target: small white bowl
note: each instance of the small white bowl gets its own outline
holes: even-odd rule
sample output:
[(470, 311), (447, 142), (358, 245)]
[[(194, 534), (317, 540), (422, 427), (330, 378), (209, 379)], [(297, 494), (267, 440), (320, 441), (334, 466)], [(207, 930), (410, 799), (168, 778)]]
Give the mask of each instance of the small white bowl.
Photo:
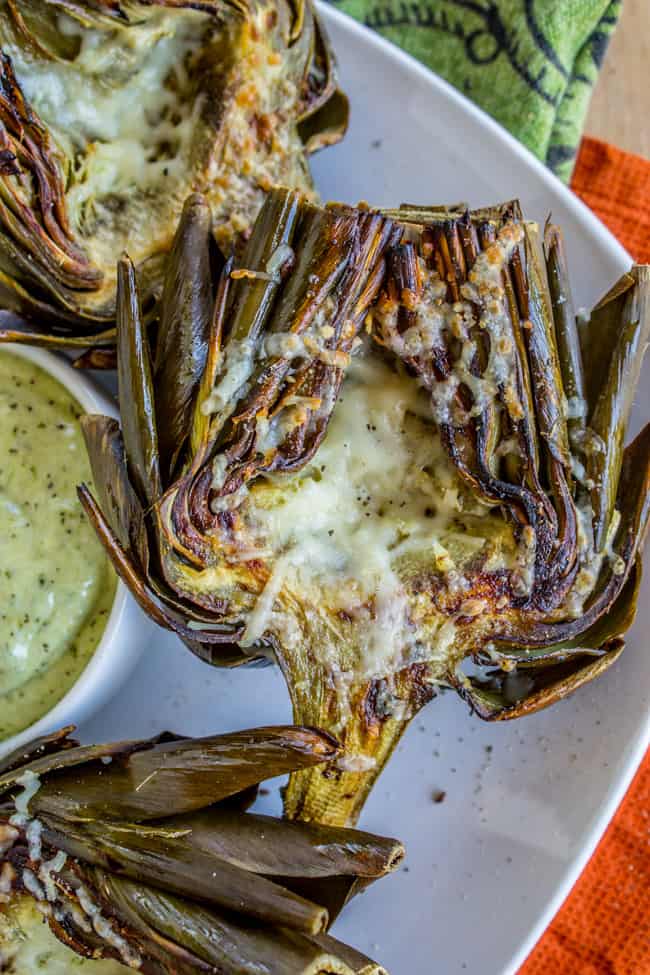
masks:
[[(69, 724), (78, 725), (103, 706), (119, 689), (136, 665), (153, 632), (153, 625), (133, 600), (122, 582), (118, 579), (113, 605), (104, 631), (95, 651), (85, 668), (71, 688), (54, 707), (33, 724), (10, 738), (0, 741), (0, 757), (36, 737)], [(90, 377), (82, 371), (72, 368), (64, 359), (44, 350), (10, 343), (0, 346), (0, 354), (5, 351), (33, 362), (64, 386), (86, 413), (99, 413), (118, 418), (116, 406)]]

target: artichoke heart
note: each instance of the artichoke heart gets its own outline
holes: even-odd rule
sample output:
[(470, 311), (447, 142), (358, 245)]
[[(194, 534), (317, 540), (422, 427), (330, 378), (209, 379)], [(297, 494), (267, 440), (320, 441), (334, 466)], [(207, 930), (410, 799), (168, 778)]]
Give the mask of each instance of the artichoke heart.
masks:
[(182, 738), (166, 733), (151, 739), (82, 747), (70, 737), (71, 727), (36, 740), (0, 762), (0, 972), (27, 975), (46, 968), (50, 975), (81, 969), (108, 975), (134, 970), (160, 975), (189, 975), (196, 972), (240, 975), (387, 975), (378, 964), (327, 934), (330, 925), (352, 896), (396, 868), (405, 854), (400, 842), (355, 830), (289, 822), (250, 811), (260, 782), (271, 776), (330, 762), (341, 752), (336, 740), (315, 728), (269, 727), (198, 739)]
[(70, 2), (66, 0), (4, 0), (0, 20), (0, 299), (5, 307), (49, 327), (45, 335), (6, 329), (0, 338), (63, 345), (104, 344), (113, 340), (117, 258), (126, 249), (139, 270), (144, 300), (149, 304), (160, 290), (165, 260), (186, 195), (195, 189), (205, 193), (214, 218), (214, 237), (226, 249), (248, 233), (269, 187), (277, 183), (309, 190), (311, 183), (306, 154), (342, 136), (347, 120), (347, 102), (338, 89), (329, 42), (308, 0), (294, 4), (285, 0), (218, 0), (199, 2)]
[(28, 896), (16, 896), (4, 911), (0, 907), (0, 971), (5, 975), (41, 975), (45, 972), (49, 975), (124, 975), (130, 970), (119, 962), (112, 960), (86, 959), (74, 953), (54, 936), (34, 901)]
[[(486, 720), (518, 717), (550, 704), (604, 671), (618, 656), (633, 616), (640, 575), (639, 555), (648, 517), (649, 426), (625, 448), (625, 432), (650, 326), (648, 268), (634, 268), (595, 310), (586, 333), (578, 334), (559, 231), (549, 226), (543, 239), (514, 203), (481, 210), (406, 207), (384, 212), (341, 205), (315, 206), (292, 190), (271, 192), (240, 260), (226, 262), (211, 301), (191, 305), (184, 296), (196, 272), (197, 241), (205, 229), (205, 204), (195, 196), (187, 202), (175, 243), (154, 348), (148, 346), (132, 264), (121, 262), (118, 283), (118, 355), (122, 427), (102, 416), (83, 421), (100, 504), (83, 487), (79, 496), (122, 577), (145, 610), (209, 663), (231, 666), (261, 654), (275, 656), (287, 678), (296, 720), (333, 731), (346, 748), (335, 770), (307, 769), (292, 775), (284, 800), (287, 815), (333, 823), (354, 821), (370, 788), (411, 717), (442, 687), (452, 687)], [(599, 378), (585, 370), (593, 340), (610, 352)]]

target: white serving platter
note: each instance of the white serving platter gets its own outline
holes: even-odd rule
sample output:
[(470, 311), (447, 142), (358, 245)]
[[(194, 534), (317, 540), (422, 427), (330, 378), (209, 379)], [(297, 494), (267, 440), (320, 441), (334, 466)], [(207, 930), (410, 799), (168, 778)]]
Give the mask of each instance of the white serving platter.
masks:
[[(595, 847), (630, 782), (650, 737), (650, 657), (646, 635), (650, 626), (650, 588), (646, 580), (638, 618), (621, 661), (598, 682), (546, 712), (515, 723), (491, 726), (482, 723), (451, 693), (433, 702), (414, 722), (368, 803), (360, 825), (404, 839), (408, 850), (407, 866), (354, 901), (333, 932), (381, 961), (393, 975), (513, 975), (558, 909)], [(387, 204), (467, 201), (474, 206), (519, 197), (528, 215), (543, 222), (549, 213), (564, 229), (578, 306), (590, 306), (629, 264), (629, 257), (597, 219), (512, 137), (457, 92), (400, 51), (332, 9), (323, 9), (340, 61), (343, 85), (351, 96), (352, 120), (346, 141), (315, 159), (315, 180), (324, 198)], [(280, 673), (272, 667), (216, 672), (192, 657), (172, 635), (157, 631), (132, 678), (119, 696), (80, 729), (84, 740), (149, 735), (166, 728), (194, 735), (291, 720), (288, 698)], [(650, 415), (650, 383), (646, 382), (636, 405), (635, 428)], [(264, 806), (280, 810), (277, 790), (273, 789)], [(447, 793), (442, 803), (432, 801), (439, 790)]]

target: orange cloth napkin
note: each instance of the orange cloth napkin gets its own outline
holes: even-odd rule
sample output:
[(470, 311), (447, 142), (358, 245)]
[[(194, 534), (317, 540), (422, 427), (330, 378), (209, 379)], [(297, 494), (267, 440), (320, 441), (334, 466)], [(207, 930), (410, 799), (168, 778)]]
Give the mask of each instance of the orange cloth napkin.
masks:
[[(520, 971), (519, 975), (650, 975), (650, 756), (649, 752), (600, 844), (562, 908)], [(637, 261), (650, 263), (650, 161), (586, 137), (581, 144), (571, 187), (612, 231)]]
[[(584, 138), (580, 147), (570, 187), (600, 218), (639, 263), (650, 263), (650, 161), (591, 138)], [(647, 975), (640, 972), (634, 975)]]

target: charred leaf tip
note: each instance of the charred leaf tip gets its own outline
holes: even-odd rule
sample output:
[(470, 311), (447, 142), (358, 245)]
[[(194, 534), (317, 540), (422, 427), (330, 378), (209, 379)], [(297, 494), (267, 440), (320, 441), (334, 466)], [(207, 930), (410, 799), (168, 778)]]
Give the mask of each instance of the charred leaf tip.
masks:
[(309, 744), (315, 756), (323, 756), (323, 762), (339, 756), (343, 751), (343, 747), (339, 741), (331, 734), (319, 728), (308, 726), (301, 729), (309, 735)]
[(86, 482), (83, 482), (76, 487), (77, 497), (85, 512), (90, 517), (96, 508), (96, 503), (91, 490)]
[(395, 847), (387, 861), (386, 866), (386, 872), (392, 872), (397, 869), (404, 859), (406, 855), (406, 849), (400, 841), (394, 840)]

